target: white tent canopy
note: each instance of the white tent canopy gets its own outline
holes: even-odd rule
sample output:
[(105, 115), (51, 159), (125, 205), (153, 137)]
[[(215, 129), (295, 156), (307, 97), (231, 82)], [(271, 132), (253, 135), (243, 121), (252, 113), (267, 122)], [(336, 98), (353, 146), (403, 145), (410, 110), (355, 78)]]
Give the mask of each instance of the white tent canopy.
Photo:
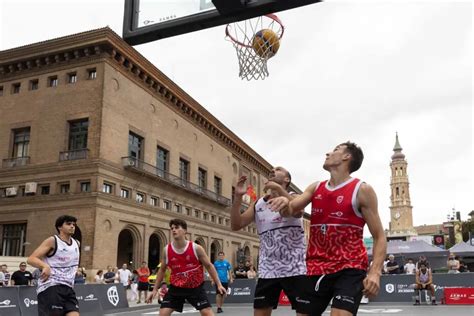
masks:
[(467, 242), (462, 242), (453, 246), (448, 250), (456, 255), (463, 256), (474, 256), (474, 246), (471, 245)]

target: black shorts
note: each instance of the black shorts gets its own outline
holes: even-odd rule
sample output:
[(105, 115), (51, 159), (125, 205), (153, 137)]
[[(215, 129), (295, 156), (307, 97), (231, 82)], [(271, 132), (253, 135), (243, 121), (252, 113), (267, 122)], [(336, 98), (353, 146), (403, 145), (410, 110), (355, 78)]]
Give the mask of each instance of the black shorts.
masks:
[[(223, 287), (227, 290), (228, 290), (228, 285), (230, 284), (226, 283), (221, 283)], [(216, 294), (216, 295), (220, 295), (218, 289), (217, 284), (215, 284)]]
[(138, 282), (138, 286), (137, 287), (138, 291), (148, 291), (149, 287), (149, 283), (147, 282)]
[(37, 297), (38, 301), (38, 316), (60, 316), (65, 315), (70, 312), (76, 311), (79, 312), (79, 308), (78, 303), (75, 292), (71, 287), (64, 285), (56, 285), (50, 287), (43, 291), (39, 293)]
[(163, 299), (161, 303), (161, 308), (170, 308), (178, 312), (182, 312), (185, 300), (195, 308), (199, 310), (212, 307), (208, 299), (202, 283), (199, 287), (190, 289), (184, 288), (175, 287), (171, 285), (168, 292)]
[(309, 299), (302, 290), (308, 287), (307, 275), (299, 275), (290, 277), (267, 279), (258, 279), (255, 291), (254, 302), (254, 309), (261, 309), (271, 307), (275, 310), (277, 308), (281, 291), (284, 291), (290, 301), (292, 309), (296, 310), (298, 313), (309, 314), (310, 310), (310, 303)]
[(366, 276), (366, 271), (358, 269), (344, 269), (333, 274), (323, 275), (322, 276), (318, 275), (309, 276), (309, 286), (306, 291), (306, 296), (310, 298), (311, 304), (311, 316), (320, 316), (326, 309), (332, 298), (332, 303), (331, 307), (348, 311), (355, 315), (356, 315), (362, 297), (363, 281)]

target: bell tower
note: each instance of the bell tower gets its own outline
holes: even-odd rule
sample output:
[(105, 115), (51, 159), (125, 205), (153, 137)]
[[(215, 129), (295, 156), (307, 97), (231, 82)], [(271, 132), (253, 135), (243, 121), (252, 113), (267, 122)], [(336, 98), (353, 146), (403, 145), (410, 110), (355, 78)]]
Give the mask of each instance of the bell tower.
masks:
[(390, 165), (391, 169), (391, 180), (390, 184), (391, 188), (391, 195), (390, 218), (389, 230), (387, 234), (388, 239), (402, 239), (406, 240), (410, 236), (416, 236), (417, 234), (413, 226), (413, 222), (412, 209), (410, 197), (408, 176), (407, 169), (407, 162), (403, 153), (400, 144), (397, 132), (396, 137), (395, 145), (393, 149), (394, 152), (392, 156)]

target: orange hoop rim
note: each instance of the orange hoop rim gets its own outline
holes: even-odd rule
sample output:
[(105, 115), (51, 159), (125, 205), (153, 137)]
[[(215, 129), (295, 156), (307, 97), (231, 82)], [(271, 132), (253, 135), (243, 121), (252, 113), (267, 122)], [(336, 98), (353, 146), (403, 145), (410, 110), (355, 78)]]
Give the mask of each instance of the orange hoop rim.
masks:
[[(231, 24), (227, 24), (225, 31), (226, 37), (229, 37), (232, 42), (241, 46), (248, 48), (252, 48), (252, 46), (248, 44), (243, 43), (238, 40), (231, 35), (229, 31), (229, 28)], [(285, 28), (283, 24), (279, 18), (274, 14), (266, 14), (264, 16), (273, 20), (279, 24), (281, 28), (281, 33), (279, 36), (279, 41), (283, 36)], [(240, 22), (235, 22), (238, 23)]]

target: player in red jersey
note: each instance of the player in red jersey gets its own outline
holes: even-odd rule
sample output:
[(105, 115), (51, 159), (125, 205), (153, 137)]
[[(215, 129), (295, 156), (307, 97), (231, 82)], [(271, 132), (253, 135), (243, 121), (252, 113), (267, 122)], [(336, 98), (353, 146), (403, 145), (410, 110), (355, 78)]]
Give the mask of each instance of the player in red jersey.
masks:
[(185, 221), (180, 219), (172, 219), (169, 224), (172, 233), (173, 241), (164, 248), (163, 258), (158, 272), (153, 291), (148, 297), (146, 302), (151, 303), (158, 292), (159, 288), (158, 284), (162, 282), (167, 266), (171, 268), (170, 287), (161, 303), (160, 312), (160, 316), (168, 316), (175, 311), (182, 312), (185, 300), (195, 307), (204, 316), (214, 316), (211, 307), (203, 286), (204, 278), (204, 273), (203, 266), (206, 268), (210, 276), (216, 285), (217, 291), (222, 295), (226, 295), (226, 290), (222, 285), (219, 279), (216, 271), (202, 247), (191, 241), (186, 240), (187, 225)]
[[(306, 189), (303, 194), (290, 201), (284, 197), (279, 197), (270, 201), (271, 207), (274, 211), (278, 211), (284, 216), (294, 216), (303, 212), (308, 203), (312, 203), (310, 236), (306, 259), (308, 275), (310, 279), (307, 295), (311, 297), (311, 316), (322, 315), (332, 298), (331, 316), (356, 315), (363, 294), (370, 297), (378, 294), (380, 283), (380, 276), (386, 252), (386, 241), (382, 225), (378, 214), (377, 197), (372, 187), (358, 179), (351, 177), (351, 173), (359, 169), (363, 160), (362, 150), (355, 143), (347, 142), (337, 146), (332, 152), (327, 153), (323, 168), (330, 172), (330, 180), (315, 182)], [(374, 239), (373, 262), (369, 269), (367, 253), (363, 241), (363, 228), (366, 223)]]

